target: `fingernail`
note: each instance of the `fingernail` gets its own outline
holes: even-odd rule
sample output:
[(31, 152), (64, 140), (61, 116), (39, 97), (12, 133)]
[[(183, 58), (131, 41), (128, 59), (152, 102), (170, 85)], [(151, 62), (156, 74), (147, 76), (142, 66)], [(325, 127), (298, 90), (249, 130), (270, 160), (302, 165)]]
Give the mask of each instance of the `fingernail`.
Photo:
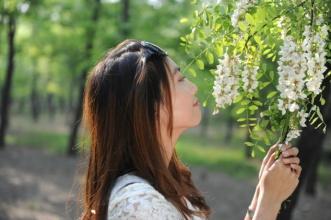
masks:
[(285, 152), (282, 152), (284, 156), (288, 156), (289, 155), (287, 151), (283, 151)]

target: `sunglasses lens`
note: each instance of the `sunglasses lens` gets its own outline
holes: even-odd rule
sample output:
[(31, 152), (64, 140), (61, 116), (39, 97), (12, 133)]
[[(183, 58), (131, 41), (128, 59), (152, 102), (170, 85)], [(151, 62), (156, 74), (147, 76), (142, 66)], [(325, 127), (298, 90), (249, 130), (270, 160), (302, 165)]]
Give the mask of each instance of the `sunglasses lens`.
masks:
[(152, 43), (146, 41), (142, 41), (141, 43), (142, 45), (146, 50), (147, 55), (150, 56), (155, 54), (156, 55), (167, 55), (167, 53), (162, 49), (156, 45)]

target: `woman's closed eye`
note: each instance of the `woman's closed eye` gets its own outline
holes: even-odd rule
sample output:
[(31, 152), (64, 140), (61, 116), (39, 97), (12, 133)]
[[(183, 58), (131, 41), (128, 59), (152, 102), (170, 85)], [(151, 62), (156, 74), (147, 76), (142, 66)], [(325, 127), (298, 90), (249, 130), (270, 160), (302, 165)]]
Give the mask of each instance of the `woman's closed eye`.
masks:
[(180, 77), (178, 81), (180, 81), (180, 82), (185, 80), (186, 78), (187, 77), (183, 76), (181, 78)]

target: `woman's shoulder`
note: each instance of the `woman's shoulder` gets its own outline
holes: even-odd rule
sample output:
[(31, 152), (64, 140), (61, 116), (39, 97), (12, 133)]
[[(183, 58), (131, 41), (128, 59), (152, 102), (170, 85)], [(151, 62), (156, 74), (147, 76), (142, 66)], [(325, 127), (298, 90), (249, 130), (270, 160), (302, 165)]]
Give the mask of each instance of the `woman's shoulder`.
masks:
[(142, 219), (146, 220), (151, 219), (182, 219), (181, 215), (175, 207), (159, 192), (146, 180), (140, 177), (133, 174), (125, 174), (125, 175), (118, 177), (111, 192), (108, 208), (108, 220), (119, 219), (117, 220), (126, 219), (134, 219), (138, 220)]

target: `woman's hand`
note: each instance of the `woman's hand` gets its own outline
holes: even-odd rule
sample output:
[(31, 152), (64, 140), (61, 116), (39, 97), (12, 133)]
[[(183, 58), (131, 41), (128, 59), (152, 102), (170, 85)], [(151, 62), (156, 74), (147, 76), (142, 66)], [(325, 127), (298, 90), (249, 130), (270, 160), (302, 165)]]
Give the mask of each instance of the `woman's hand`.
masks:
[(301, 173), (301, 167), (296, 164), (293, 169), (292, 166), (284, 164), (281, 160), (274, 161), (274, 158), (269, 158), (269, 161), (265, 164), (266, 168), (261, 175), (259, 184), (260, 190), (260, 195), (259, 195), (255, 214), (253, 219), (276, 219), (277, 214), (280, 208), (282, 202), (288, 198), (293, 192), (297, 186), (299, 182), (299, 177)]
[[(290, 167), (298, 172), (300, 170), (301, 173), (301, 167), (299, 166), (300, 160), (297, 156), (299, 152), (298, 148), (294, 147), (290, 145), (282, 145), (281, 149), (282, 153), (280, 159), (284, 164), (285, 166)], [(263, 160), (259, 173), (259, 180), (261, 176), (265, 170), (268, 170), (275, 160), (276, 152), (278, 149), (278, 143), (274, 144), (276, 145), (271, 146)], [(257, 186), (252, 200), (249, 206), (249, 209), (254, 210), (256, 209), (258, 199), (260, 191), (260, 180), (258, 184)]]
[[(276, 161), (275, 162), (273, 158), (269, 158), (269, 160), (266, 164), (265, 169), (261, 175), (260, 182), (259, 187), (260, 185), (260, 193), (268, 196), (268, 197), (273, 198), (275, 202), (282, 202), (289, 197), (297, 186), (301, 172), (301, 167), (298, 163), (297, 157), (294, 158), (282, 158)], [(291, 161), (295, 163), (287, 164), (283, 162), (286, 159), (286, 161)]]
[[(297, 156), (299, 152), (298, 148), (288, 145), (283, 144), (281, 149), (282, 153), (280, 158), (283, 162), (284, 164), (293, 168), (294, 169), (298, 167), (296, 166), (300, 163), (300, 159)], [(259, 173), (259, 180), (264, 170), (270, 168), (265, 166), (271, 158), (275, 158), (276, 152), (278, 149), (278, 143), (277, 143), (271, 147), (270, 148), (267, 153), (262, 162), (262, 164)]]

